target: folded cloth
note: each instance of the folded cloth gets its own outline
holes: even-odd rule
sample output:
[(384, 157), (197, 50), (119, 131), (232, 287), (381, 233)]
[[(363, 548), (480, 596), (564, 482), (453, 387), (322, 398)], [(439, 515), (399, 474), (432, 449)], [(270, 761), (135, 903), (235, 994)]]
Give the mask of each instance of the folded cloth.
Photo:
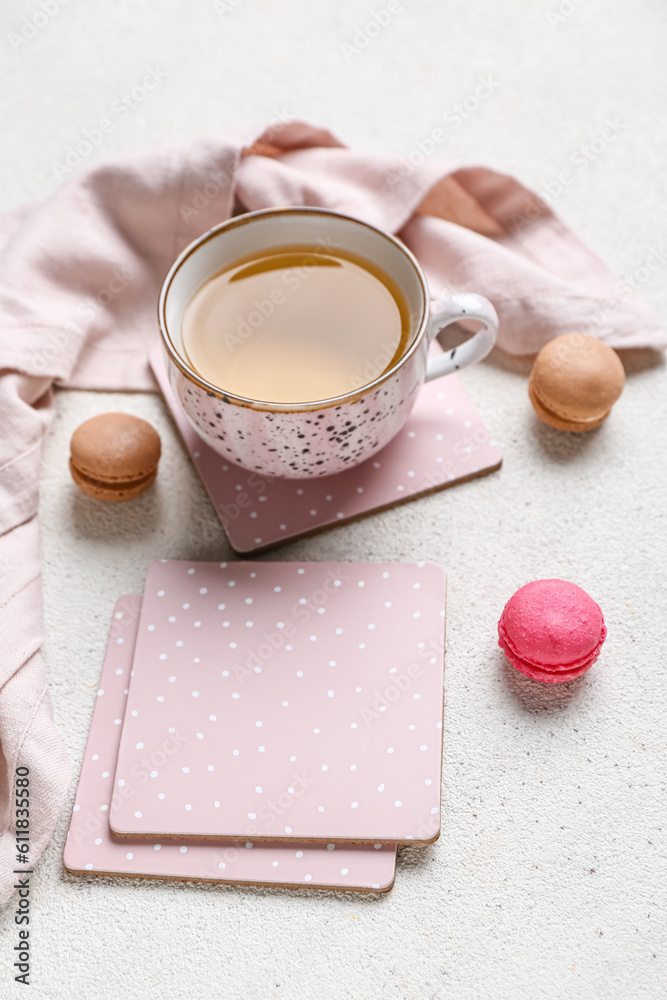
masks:
[(349, 150), (327, 131), (300, 122), (287, 123), (120, 156), (76, 173), (49, 198), (0, 217), (0, 637), (0, 902), (10, 896), (16, 866), (15, 827), (12, 789), (16, 766), (28, 766), (31, 779), (30, 861), (35, 862), (52, 832), (70, 777), (69, 762), (51, 717), (41, 655), (42, 621), (36, 514), (41, 443), (51, 416), (51, 385), (106, 390), (154, 390), (147, 357), (156, 334), (156, 301), (162, 279), (175, 256), (192, 240), (235, 212), (279, 205), (314, 205), (343, 211), (397, 233), (420, 259), (435, 297), (448, 291), (472, 290), (490, 297), (500, 315), (499, 347), (514, 354), (536, 353), (551, 337), (574, 329), (597, 336), (615, 347), (667, 347), (667, 336), (652, 314), (538, 197), (513, 178), (486, 168), (421, 157), (421, 162)]

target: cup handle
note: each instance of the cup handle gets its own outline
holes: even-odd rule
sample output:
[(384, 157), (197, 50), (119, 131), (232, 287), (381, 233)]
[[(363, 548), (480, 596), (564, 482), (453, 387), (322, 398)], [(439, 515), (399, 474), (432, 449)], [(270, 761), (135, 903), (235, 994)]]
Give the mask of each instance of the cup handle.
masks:
[(455, 322), (471, 319), (483, 323), (481, 329), (467, 340), (456, 347), (428, 360), (425, 381), (430, 381), (482, 360), (490, 352), (496, 341), (498, 330), (498, 316), (492, 304), (485, 298), (477, 294), (469, 293), (459, 293), (437, 301), (432, 310), (427, 330), (427, 335), (429, 342), (445, 327)]

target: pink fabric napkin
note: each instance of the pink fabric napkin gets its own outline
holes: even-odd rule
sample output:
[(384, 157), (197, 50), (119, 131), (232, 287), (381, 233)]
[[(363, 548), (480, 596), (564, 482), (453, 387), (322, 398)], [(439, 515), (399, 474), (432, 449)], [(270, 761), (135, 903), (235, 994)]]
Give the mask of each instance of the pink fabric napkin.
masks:
[(16, 766), (31, 768), (31, 863), (38, 858), (53, 829), (70, 777), (70, 764), (51, 717), (41, 655), (42, 621), (37, 519), (40, 446), (51, 415), (51, 385), (92, 389), (155, 390), (147, 355), (156, 335), (156, 302), (161, 282), (174, 257), (193, 239), (237, 211), (287, 204), (317, 205), (344, 211), (398, 233), (422, 262), (435, 296), (447, 290), (478, 291), (492, 300), (500, 316), (499, 347), (514, 354), (534, 353), (553, 336), (573, 329), (596, 335), (615, 347), (667, 347), (667, 336), (652, 314), (554, 214), (544, 202), (514, 179), (489, 169), (426, 158), (414, 164), (396, 157), (347, 149), (327, 131), (297, 122), (121, 156), (78, 172), (51, 197), (0, 217), (0, 637), (0, 902), (10, 896), (16, 855), (12, 785)]

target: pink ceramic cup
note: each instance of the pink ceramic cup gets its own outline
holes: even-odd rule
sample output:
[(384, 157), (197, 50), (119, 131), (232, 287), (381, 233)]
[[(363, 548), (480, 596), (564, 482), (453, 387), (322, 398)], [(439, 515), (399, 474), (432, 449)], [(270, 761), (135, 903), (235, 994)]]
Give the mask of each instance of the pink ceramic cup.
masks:
[[(296, 478), (323, 477), (354, 466), (377, 454), (404, 426), (422, 384), (484, 359), (496, 341), (498, 321), (494, 307), (482, 296), (470, 293), (452, 295), (431, 304), (425, 276), (411, 252), (395, 237), (370, 224), (336, 212), (307, 206), (260, 210), (233, 218), (203, 235), (182, 252), (165, 278), (158, 304), (159, 325), (166, 354), (171, 387), (188, 420), (206, 443), (227, 459), (266, 476)], [(305, 404), (271, 403), (237, 396), (207, 381), (191, 367), (184, 352), (181, 329), (184, 311), (195, 292), (213, 275), (249, 254), (291, 244), (332, 246), (356, 254), (376, 265), (398, 284), (407, 301), (411, 319), (408, 345), (396, 364), (351, 393)], [(461, 345), (436, 357), (428, 357), (430, 341), (447, 325), (463, 320), (477, 320), (482, 327)]]

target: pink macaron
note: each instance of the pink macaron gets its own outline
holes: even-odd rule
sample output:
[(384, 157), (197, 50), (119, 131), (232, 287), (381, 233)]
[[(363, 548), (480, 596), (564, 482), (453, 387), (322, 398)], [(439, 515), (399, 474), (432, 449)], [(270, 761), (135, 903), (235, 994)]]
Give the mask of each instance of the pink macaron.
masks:
[(531, 582), (520, 588), (505, 605), (498, 624), (499, 644), (514, 667), (531, 678), (548, 683), (558, 683), (572, 680), (587, 671), (597, 659), (607, 633), (602, 612), (597, 603), (581, 588), (573, 583), (557, 579), (545, 579)]

